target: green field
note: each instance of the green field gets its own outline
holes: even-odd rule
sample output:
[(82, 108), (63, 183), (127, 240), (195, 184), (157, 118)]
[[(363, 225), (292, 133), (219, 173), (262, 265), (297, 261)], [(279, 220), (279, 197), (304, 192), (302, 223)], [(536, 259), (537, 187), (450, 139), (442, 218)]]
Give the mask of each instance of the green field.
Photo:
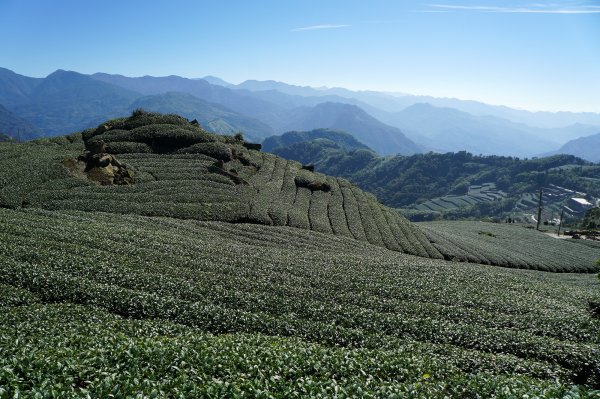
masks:
[(394, 393), (424, 397), (510, 396), (505, 392), (561, 397), (573, 382), (597, 387), (600, 381), (600, 321), (590, 318), (586, 302), (598, 293), (598, 282), (590, 275), (566, 275), (505, 269), (473, 264), (460, 264), (405, 255), (348, 238), (293, 228), (170, 219), (71, 211), (1, 210), (0, 289), (3, 309), (0, 326), (0, 381), (5, 397), (45, 390), (98, 397), (113, 391), (130, 392), (197, 394), (211, 388), (215, 395), (243, 391), (250, 397), (263, 391), (278, 397), (345, 392), (386, 397)]
[[(0, 398), (244, 398), (345, 397), (403, 398), (600, 398), (600, 282), (593, 273), (600, 251), (598, 245), (576, 240), (558, 240), (522, 226), (475, 222), (411, 223), (345, 180), (310, 172), (297, 163), (256, 151), (239, 137), (212, 136), (179, 117), (137, 113), (132, 118), (109, 121), (96, 130), (28, 143), (0, 143)], [(101, 185), (91, 180), (93, 174), (76, 167), (75, 159), (100, 136), (108, 149), (134, 173), (134, 184)]]

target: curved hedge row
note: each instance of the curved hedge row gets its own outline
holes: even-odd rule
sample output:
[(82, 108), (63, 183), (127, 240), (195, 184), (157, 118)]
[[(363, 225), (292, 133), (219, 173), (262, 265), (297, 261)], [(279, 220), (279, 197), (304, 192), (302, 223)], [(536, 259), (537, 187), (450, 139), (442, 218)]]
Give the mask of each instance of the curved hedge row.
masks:
[[(511, 267), (552, 271), (594, 271), (593, 263), (600, 255), (592, 255), (593, 248), (561, 247), (566, 243), (549, 240), (540, 243), (540, 251), (529, 245), (530, 238), (520, 235), (508, 245), (503, 241), (489, 236), (462, 232), (462, 224), (432, 224), (421, 231), (394, 211), (379, 204), (376, 199), (345, 180), (327, 176), (304, 169), (301, 164), (251, 149), (238, 137), (226, 137), (211, 134), (177, 116), (137, 112), (133, 117), (110, 121), (79, 134), (21, 144), (3, 143), (0, 147), (0, 206), (15, 208), (24, 207), (38, 207), (50, 209), (73, 209), (154, 216), (255, 223), (280, 226), (289, 226), (350, 237), (379, 246), (424, 257), (439, 258)], [(83, 150), (83, 144), (103, 139), (106, 152), (118, 153), (118, 159), (135, 169), (136, 183), (129, 186), (99, 186), (88, 180), (71, 176), (62, 165), (64, 157), (77, 157)], [(544, 249), (551, 242), (554, 248)]]
[[(503, 377), (532, 378), (557, 384), (577, 383), (600, 387), (600, 351), (599, 322), (589, 316), (585, 301), (595, 294), (594, 276), (533, 273), (475, 265), (450, 265), (442, 261), (403, 255), (348, 238), (285, 227), (169, 219), (91, 212), (28, 210), (0, 210), (0, 293), (7, 298), (0, 306), (25, 306), (40, 303), (72, 303), (133, 319), (144, 319), (157, 324), (173, 322), (197, 332), (266, 334), (287, 337), (345, 351), (359, 350), (397, 353), (400, 359), (439, 359), (453, 369), (424, 369), (410, 379), (419, 378), (426, 373), (440, 381), (451, 381), (453, 373), (490, 374), (493, 382)], [(16, 341), (3, 338), (12, 324), (0, 308), (0, 365)], [(3, 366), (0, 370), (0, 387), (9, 376)], [(387, 376), (397, 385), (404, 379), (397, 374)]]
[[(125, 198), (127, 190), (120, 197), (113, 194), (115, 190), (102, 188), (102, 192), (92, 196), (88, 192), (96, 192), (97, 187), (87, 187), (72, 198), (73, 208), (91, 210), (96, 205), (98, 210), (106, 211), (113, 207), (116, 212), (214, 220), (243, 221), (269, 225), (288, 226), (348, 236), (396, 251), (427, 257), (442, 258), (441, 254), (423, 238), (423, 234), (398, 214), (384, 207), (371, 195), (344, 181), (307, 170), (298, 163), (246, 148), (239, 137), (224, 137), (211, 134), (177, 116), (138, 112), (129, 118), (106, 122), (96, 129), (82, 133), (85, 143), (103, 140), (106, 151), (121, 154), (121, 158), (146, 176), (148, 181), (128, 190), (140, 194), (129, 198), (130, 205), (117, 205), (118, 201)], [(202, 193), (195, 196), (183, 187), (193, 181), (232, 183), (227, 193), (216, 192), (212, 186), (203, 187)], [(71, 198), (48, 198), (48, 193), (33, 195), (35, 203), (51, 209), (65, 209)], [(223, 202), (239, 205), (232, 215), (221, 215)], [(168, 182), (173, 191), (160, 190), (160, 185)], [(209, 204), (212, 208), (192, 204), (195, 202)], [(82, 199), (94, 199), (85, 205), (80, 204)], [(197, 154), (206, 158), (185, 158)], [(140, 185), (146, 185), (149, 190), (140, 190)], [(180, 182), (182, 187), (177, 187), (173, 182)], [(185, 208), (176, 202), (186, 203)], [(142, 154), (157, 153), (147, 157)], [(60, 191), (59, 197), (67, 193)], [(167, 204), (168, 210), (160, 205)]]
[(465, 221), (454, 221), (450, 222), (425, 222), (416, 224), (425, 234), (437, 249), (449, 260), (477, 263), (515, 268), (549, 271), (551, 272), (588, 273), (598, 272), (598, 268), (595, 262), (600, 256), (600, 249), (594, 246), (578, 245), (577, 240), (564, 240), (551, 237), (543, 233), (519, 225)]

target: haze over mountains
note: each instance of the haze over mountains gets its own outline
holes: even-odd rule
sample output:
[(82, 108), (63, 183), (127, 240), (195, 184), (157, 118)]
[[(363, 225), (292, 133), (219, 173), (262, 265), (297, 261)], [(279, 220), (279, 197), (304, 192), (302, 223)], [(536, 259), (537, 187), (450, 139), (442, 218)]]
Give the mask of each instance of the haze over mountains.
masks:
[(202, 79), (190, 79), (177, 76), (156, 77), (148, 76), (134, 78), (100, 73), (86, 75), (75, 72), (59, 70), (43, 78), (30, 78), (0, 67), (0, 132), (23, 139), (66, 133), (97, 125), (100, 121), (129, 114), (135, 107), (153, 111), (180, 114), (189, 119), (196, 119), (208, 130), (223, 134), (233, 134), (241, 130), (249, 140), (260, 142), (267, 137), (291, 131), (303, 131), (324, 128), (345, 131), (382, 155), (402, 154), (407, 155), (426, 151), (445, 152), (468, 151), (472, 153), (529, 157), (562, 151), (590, 160), (598, 159), (593, 150), (582, 152), (580, 146), (564, 146), (568, 141), (600, 133), (600, 114), (563, 112), (531, 112), (469, 101), (368, 91), (352, 91), (341, 88), (323, 88), (301, 87), (273, 81), (246, 81), (235, 85), (213, 76)]
[(591, 162), (600, 163), (600, 133), (598, 133), (593, 135), (582, 137), (570, 141), (553, 153), (556, 154), (564, 153), (571, 154), (579, 154), (578, 156)]

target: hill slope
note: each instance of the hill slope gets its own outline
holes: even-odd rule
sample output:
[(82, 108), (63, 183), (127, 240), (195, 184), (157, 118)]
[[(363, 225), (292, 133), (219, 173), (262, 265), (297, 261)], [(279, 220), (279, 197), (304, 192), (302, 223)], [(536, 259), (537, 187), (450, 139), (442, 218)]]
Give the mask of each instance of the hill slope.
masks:
[[(113, 120), (82, 134), (88, 148), (95, 142), (104, 141), (108, 153), (119, 154), (119, 160), (128, 164), (136, 171), (137, 184), (121, 186), (99, 186), (86, 179), (77, 178), (85, 167), (89, 176), (90, 167), (71, 161), (72, 177), (59, 161), (84, 150), (80, 135), (57, 139), (53, 142), (64, 142), (66, 147), (37, 143), (5, 148), (9, 151), (2, 161), (12, 164), (17, 163), (22, 166), (5, 181), (0, 199), (0, 205), (13, 207), (32, 206), (48, 209), (73, 209), (109, 212), (235, 222), (251, 222), (269, 225), (290, 226), (350, 237), (394, 250), (429, 257), (441, 258), (441, 254), (433, 247), (423, 234), (397, 213), (379, 204), (374, 197), (344, 180), (303, 170), (301, 164), (246, 148), (251, 146), (235, 138), (212, 135), (192, 125), (182, 117), (139, 112), (128, 119)], [(93, 171), (105, 183), (113, 181), (113, 171), (110, 165)], [(37, 152), (37, 156), (31, 160), (31, 152)]]
[[(162, 396), (185, 392), (187, 396), (269, 393), (276, 397), (329, 396), (341, 391), (384, 398), (411, 392), (411, 397), (429, 398), (499, 396), (509, 388), (511, 394), (562, 397), (573, 391), (580, 397), (593, 397), (590, 388), (600, 387), (598, 328), (600, 321), (589, 317), (587, 302), (598, 288), (592, 276), (552, 274), (456, 264), (404, 255), (351, 239), (285, 227), (204, 222), (90, 212), (0, 209), (0, 351), (0, 386), (12, 393), (18, 390), (22, 394), (51, 383), (55, 390), (77, 396), (82, 387), (92, 396), (103, 397), (115, 392), (133, 396), (142, 392)], [(21, 378), (12, 377), (17, 364)]]
[(570, 154), (592, 162), (599, 163), (600, 161), (600, 133), (594, 135), (578, 138), (570, 141), (565, 144), (558, 150), (553, 153), (558, 154)]
[(265, 139), (262, 143), (262, 147), (264, 151), (271, 152), (276, 148), (289, 146), (297, 143), (319, 139), (323, 139), (335, 142), (338, 145), (345, 150), (349, 151), (356, 149), (368, 149), (368, 147), (357, 140), (351, 135), (345, 132), (328, 129), (317, 129), (307, 132), (299, 132), (297, 131), (284, 133), (283, 135), (277, 136), (272, 136)]
[[(467, 221), (435, 222), (417, 223), (438, 250), (443, 254), (446, 259), (492, 265), (559, 272), (585, 271), (593, 272), (597, 270), (597, 265), (590, 261), (600, 255), (600, 249), (591, 247), (579, 246), (571, 240), (559, 240), (523, 226), (501, 223), (487, 223)], [(530, 261), (536, 259), (535, 263)]]
[(13, 114), (0, 104), (0, 133), (8, 134), (16, 139), (23, 140), (31, 139), (37, 137), (40, 132), (38, 128), (37, 128), (27, 121)]
[[(306, 171), (297, 163), (256, 151), (256, 146), (240, 139), (209, 134), (180, 116), (136, 112), (129, 118), (108, 121), (84, 132), (19, 144), (0, 142), (0, 395), (33, 397), (48, 392), (55, 397), (263, 397), (397, 397), (432, 398), (465, 397), (598, 397), (600, 386), (600, 284), (594, 275), (546, 273), (443, 261), (437, 247), (455, 260), (482, 261), (498, 248), (483, 247), (481, 253), (472, 250), (490, 238), (509, 243), (523, 267), (537, 268), (550, 259), (521, 251), (532, 244), (499, 234), (506, 226), (473, 223), (497, 237), (470, 232), (447, 245), (443, 228), (422, 229), (436, 234), (432, 245), (421, 230), (346, 181)], [(535, 243), (543, 253), (548, 241), (571, 270), (590, 271), (579, 260), (597, 254), (597, 247), (536, 236)], [(406, 254), (410, 247), (422, 256)]]
[(253, 118), (247, 117), (234, 112), (221, 105), (204, 101), (187, 93), (168, 92), (166, 93), (143, 97), (137, 100), (130, 105), (130, 110), (141, 108), (145, 110), (163, 113), (175, 113), (183, 116), (189, 119), (197, 119), (203, 127), (209, 131), (219, 134), (232, 135), (242, 131), (248, 140), (255, 142), (259, 142), (274, 133), (273, 129), (269, 126)]
[(356, 139), (382, 154), (411, 154), (421, 151), (419, 147), (404, 135), (399, 129), (386, 125), (372, 117), (355, 105), (326, 102), (313, 107), (301, 107), (294, 110), (290, 116), (288, 124), (282, 131), (306, 131), (321, 128), (326, 128), (344, 131), (353, 135)]
[(538, 201), (531, 202), (540, 188), (544, 188), (544, 218), (551, 219), (560, 213), (561, 204), (566, 205), (569, 197), (585, 197), (594, 202), (600, 195), (600, 166), (589, 163), (572, 155), (556, 155), (548, 157), (526, 160), (510, 157), (488, 156), (477, 156), (464, 152), (441, 154), (431, 153), (408, 156), (380, 157), (367, 150), (347, 150), (331, 143), (314, 140), (279, 148), (275, 151), (278, 155), (315, 165), (317, 171), (349, 179), (364, 189), (375, 194), (382, 203), (396, 208), (407, 207), (418, 209), (432, 205), (438, 216), (441, 210), (447, 216), (462, 218), (491, 216), (529, 219)]
[[(392, 250), (430, 258), (459, 258), (452, 251), (441, 252), (424, 233), (393, 210), (379, 204), (373, 195), (364, 192), (346, 180), (311, 172), (302, 168), (301, 164), (251, 149), (256, 145), (243, 142), (239, 138), (209, 134), (181, 117), (136, 111), (132, 117), (109, 121), (96, 128), (68, 136), (17, 145), (4, 144), (0, 168), (8, 171), (1, 182), (0, 206), (15, 208), (42, 208), (52, 210), (80, 210), (238, 223), (253, 223), (270, 226), (287, 226), (350, 238)], [(528, 262), (508, 261), (502, 255), (489, 257), (489, 264), (557, 271), (594, 271), (595, 256), (588, 251), (579, 252), (569, 260), (569, 268), (557, 267), (542, 256), (531, 256)], [(556, 250), (571, 253), (573, 248), (549, 238), (540, 245), (552, 246)], [(83, 151), (84, 145), (92, 151), (101, 143), (106, 153), (95, 154), (91, 152), (76, 159)], [(483, 262), (478, 258), (470, 257), (470, 261)]]

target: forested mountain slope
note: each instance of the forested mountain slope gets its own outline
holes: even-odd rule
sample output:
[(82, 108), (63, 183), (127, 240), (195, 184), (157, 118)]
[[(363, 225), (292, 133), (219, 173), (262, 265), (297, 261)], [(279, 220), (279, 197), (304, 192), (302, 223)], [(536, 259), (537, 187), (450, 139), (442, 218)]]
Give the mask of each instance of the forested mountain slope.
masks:
[[(482, 204), (490, 213), (509, 211), (524, 199), (524, 195), (530, 196), (546, 187), (549, 194), (552, 190), (562, 190), (566, 196), (587, 196), (591, 198), (600, 198), (600, 166), (571, 155), (556, 155), (542, 158), (522, 159), (511, 157), (489, 156), (477, 156), (463, 151), (455, 153), (431, 153), (408, 156), (380, 157), (371, 151), (362, 149), (350, 150), (321, 141), (309, 139), (272, 150), (277, 154), (315, 165), (317, 171), (349, 179), (365, 190), (374, 193), (381, 202), (392, 207), (411, 207), (432, 199), (445, 196), (464, 196), (477, 186), (492, 183), (504, 201)], [(489, 207), (497, 206), (498, 210)]]

